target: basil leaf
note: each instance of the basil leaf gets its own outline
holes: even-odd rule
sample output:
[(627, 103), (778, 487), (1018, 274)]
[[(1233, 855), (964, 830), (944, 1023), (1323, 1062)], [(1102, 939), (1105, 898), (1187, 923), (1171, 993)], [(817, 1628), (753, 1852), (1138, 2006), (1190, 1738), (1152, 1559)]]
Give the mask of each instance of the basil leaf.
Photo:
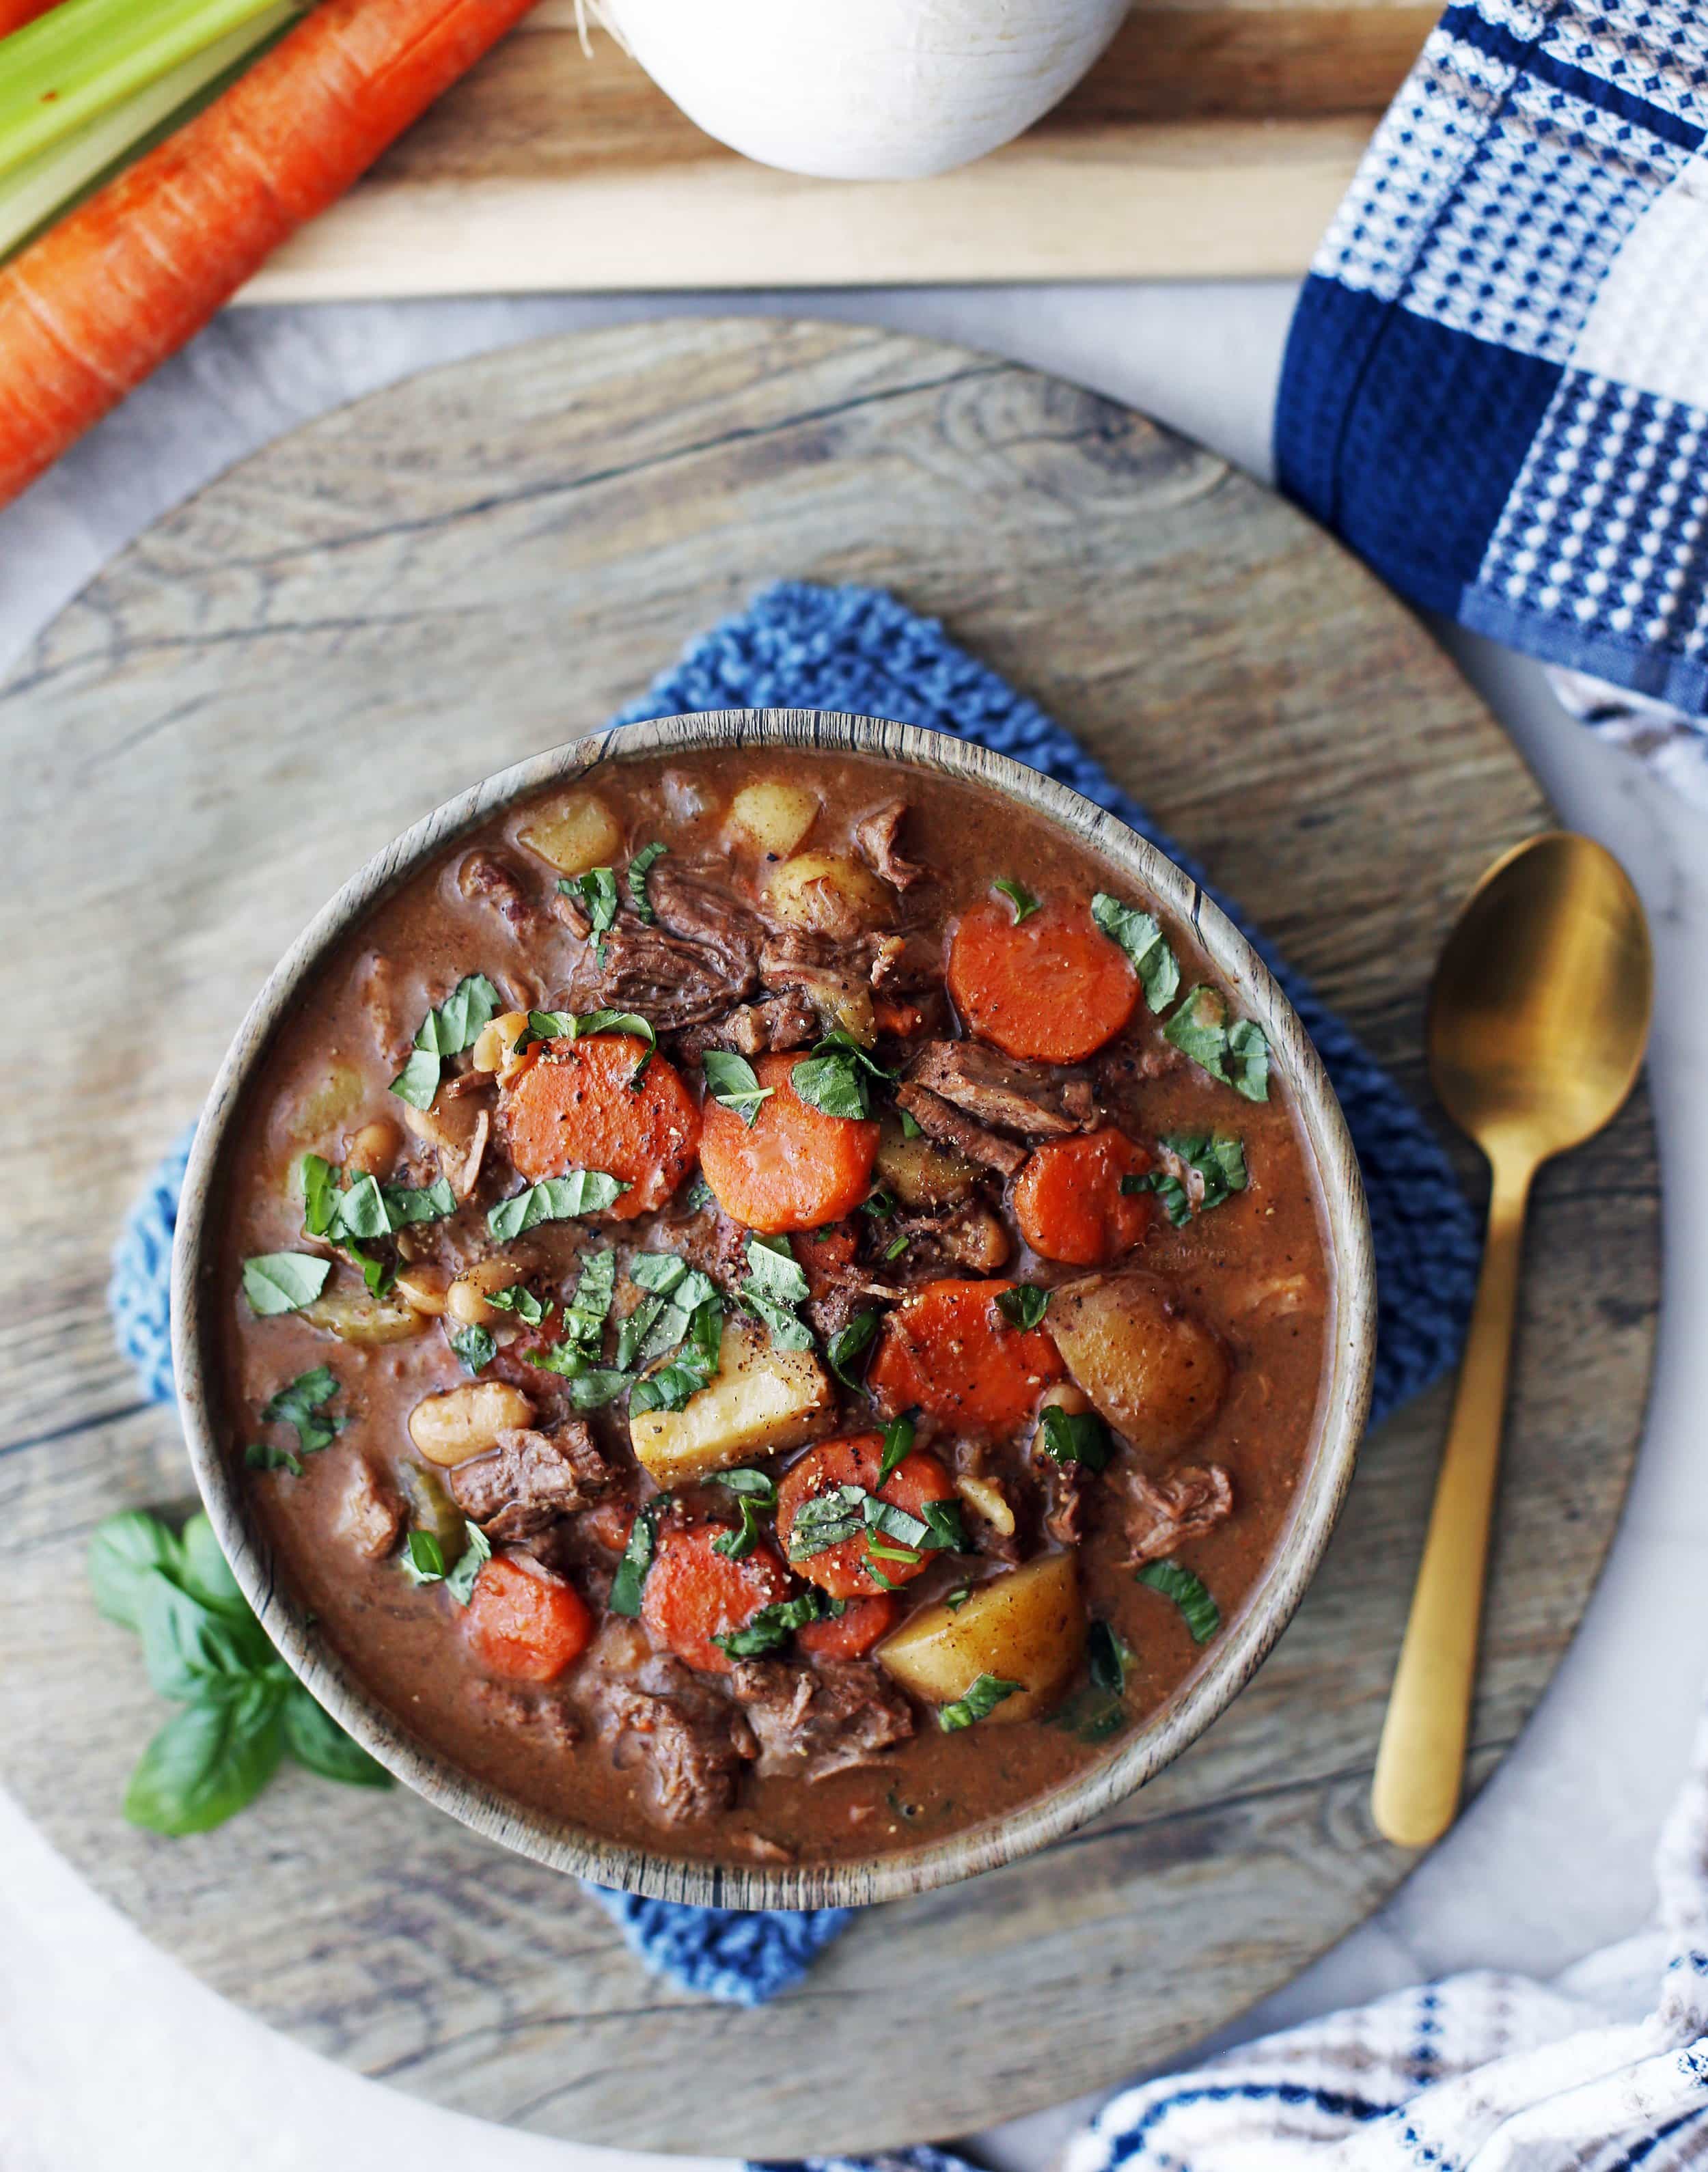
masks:
[(298, 1435), (298, 1453), (307, 1455), (326, 1449), (347, 1421), (322, 1415), (324, 1406), (340, 1392), (339, 1383), (328, 1367), (323, 1365), (294, 1379), (270, 1399), (260, 1412), (261, 1422), (291, 1426)]
[(885, 1427), (882, 1455), (873, 1491), (879, 1493), (901, 1463), (911, 1451), (916, 1436), (916, 1413), (910, 1411), (893, 1418)]
[(760, 1533), (760, 1523), (753, 1502), (743, 1497), (737, 1503), (741, 1520), (739, 1527), (728, 1530), (712, 1540), (712, 1550), (732, 1560), (742, 1560), (752, 1551)]
[(476, 1375), (493, 1359), (497, 1350), (495, 1339), (489, 1330), (480, 1325), (470, 1325), (452, 1330), (448, 1336), (449, 1345), (465, 1369), (471, 1375)]
[(847, 1369), (853, 1360), (867, 1351), (876, 1336), (881, 1316), (874, 1308), (858, 1312), (828, 1343), (826, 1354), (831, 1370), (846, 1386), (857, 1392), (862, 1390), (863, 1382)]
[(761, 1086), (750, 1063), (737, 1053), (709, 1047), (702, 1056), (702, 1072), (708, 1094), (714, 1101), (739, 1116), (749, 1128), (756, 1122), (761, 1105), (776, 1092), (775, 1087)]
[(588, 918), (591, 933), (595, 938), (608, 932), (615, 922), (620, 904), (615, 872), (610, 867), (599, 867), (567, 879), (560, 879), (556, 888), (561, 893), (578, 901)]
[(903, 1255), (909, 1249), (910, 1240), (908, 1235), (903, 1234), (896, 1237), (885, 1249), (882, 1255), (884, 1262), (887, 1264), (892, 1263)]
[(615, 1355), (616, 1369), (626, 1372), (632, 1371), (653, 1331), (668, 1308), (665, 1298), (656, 1296), (645, 1297), (620, 1324)]
[(304, 1153), (298, 1168), (303, 1198), (305, 1233), (313, 1237), (325, 1237), (329, 1231), (336, 1202), (336, 1173), (330, 1161), (315, 1153)]
[(1267, 1101), (1270, 1062), (1270, 1047), (1260, 1027), (1253, 1020), (1238, 1020), (1230, 1028), (1227, 1039), (1227, 1059), (1235, 1089), (1249, 1100), (1260, 1103)]
[(344, 1190), (333, 1194), (330, 1219), (325, 1233), (330, 1241), (341, 1244), (349, 1239), (369, 1240), (390, 1235), (392, 1226), (386, 1202), (379, 1184), (372, 1175), (363, 1174)]
[(752, 1498), (761, 1507), (769, 1508), (776, 1506), (777, 1497), (775, 1482), (768, 1474), (754, 1469), (739, 1469), (715, 1474), (714, 1481), (738, 1495)]
[(1129, 1670), (1136, 1657), (1109, 1622), (1099, 1619), (1092, 1621), (1088, 1630), (1087, 1648), (1090, 1678), (1095, 1687), (1120, 1697), (1125, 1692)]
[(631, 1261), (628, 1271), (630, 1279), (641, 1289), (660, 1295), (669, 1295), (690, 1271), (682, 1257), (669, 1251), (649, 1251), (637, 1255)]
[(436, 1533), (422, 1529), (408, 1531), (400, 1563), (410, 1582), (417, 1586), (443, 1580), (446, 1567), (441, 1540)]
[(1194, 1573), (1169, 1559), (1147, 1562), (1136, 1573), (1136, 1581), (1157, 1591), (1177, 1605), (1195, 1643), (1205, 1644), (1217, 1633), (1222, 1623), (1219, 1608), (1206, 1586)]
[(527, 1024), (511, 1047), (513, 1058), (534, 1043), (565, 1039), (571, 1040), (601, 1035), (626, 1035), (643, 1040), (646, 1048), (628, 1082), (631, 1089), (638, 1089), (657, 1047), (657, 1034), (650, 1021), (637, 1013), (602, 1009), (584, 1014), (560, 1011), (529, 1011)]
[(950, 1612), (958, 1612), (971, 1596), (973, 1588), (970, 1583), (964, 1583), (945, 1594), (943, 1603)]
[(997, 1294), (996, 1301), (998, 1311), (1009, 1324), (1022, 1331), (1029, 1331), (1036, 1327), (1044, 1317), (1049, 1304), (1050, 1292), (1029, 1284), (1018, 1284)]
[(578, 1410), (600, 1409), (618, 1398), (633, 1384), (631, 1374), (615, 1368), (593, 1368), (572, 1377), (570, 1390), (572, 1404)]
[(357, 1232), (357, 1235), (389, 1234), (410, 1224), (447, 1217), (455, 1212), (459, 1203), (448, 1180), (442, 1176), (427, 1187), (418, 1189), (393, 1185), (379, 1187), (388, 1223), (387, 1232)]
[(1106, 892), (1095, 893), (1090, 907), (1094, 923), (1120, 946), (1135, 968), (1151, 1011), (1159, 1013), (1174, 999), (1180, 983), (1179, 963), (1155, 916), (1125, 904)]
[(787, 1236), (769, 1237), (749, 1234), (745, 1249), (749, 1268), (749, 1286), (757, 1286), (758, 1293), (783, 1304), (794, 1304), (804, 1301), (810, 1293), (806, 1274), (796, 1261)]
[(733, 1659), (757, 1656), (779, 1648), (798, 1629), (823, 1616), (824, 1598), (815, 1589), (809, 1589), (797, 1597), (771, 1603), (758, 1610), (747, 1624), (734, 1631), (715, 1635), (711, 1641)]
[(636, 1619), (641, 1615), (642, 1589), (654, 1555), (658, 1506), (653, 1503), (637, 1511), (606, 1603), (610, 1612)]
[(1109, 1461), (1112, 1448), (1104, 1421), (1093, 1411), (1072, 1413), (1050, 1404), (1042, 1411), (1038, 1438), (1045, 1453), (1059, 1464), (1077, 1463), (1094, 1472), (1103, 1471)]
[(293, 1476), (301, 1477), (303, 1467), (298, 1458), (289, 1451), (263, 1443), (250, 1443), (246, 1445), (244, 1451), (245, 1467), (265, 1471), (283, 1470)]
[(585, 1256), (573, 1294), (563, 1314), (563, 1324), (568, 1338), (583, 1349), (597, 1352), (613, 1299), (616, 1267), (615, 1250), (606, 1246)]
[(895, 1213), (897, 1203), (893, 1195), (881, 1188), (875, 1191), (861, 1203), (861, 1211), (877, 1219), (887, 1218)]
[(134, 1511), (108, 1517), (92, 1533), (87, 1556), (88, 1572), (98, 1610), (108, 1619), (132, 1630), (139, 1628), (138, 1610), (142, 1579), (152, 1570), (174, 1577), (181, 1565), (181, 1543), (169, 1528), (146, 1512)]
[(403, 1069), (389, 1084), (389, 1090), (419, 1110), (427, 1110), (437, 1097), (441, 1075), (441, 1060), (437, 1052), (417, 1048), (407, 1057)]
[(914, 1559), (930, 1535), (930, 1526), (921, 1518), (898, 1506), (868, 1493), (862, 1504), (862, 1517), (869, 1531), (894, 1540), (902, 1546), (913, 1550)]
[(1238, 1020), (1229, 1028), (1225, 1000), (1215, 988), (1201, 984), (1190, 991), (1163, 1029), (1164, 1038), (1206, 1072), (1254, 1102), (1268, 1099), (1269, 1051), (1265, 1037), (1254, 1020)]
[(297, 1681), (285, 1690), (282, 1709), (284, 1745), (298, 1762), (325, 1778), (345, 1784), (384, 1789), (393, 1786), (391, 1776), (363, 1749), (352, 1740), (320, 1706), (303, 1685)]
[(868, 1497), (863, 1487), (841, 1484), (805, 1500), (792, 1519), (787, 1549), (791, 1561), (808, 1559), (862, 1535), (866, 1528), (864, 1509)]
[(697, 1307), (690, 1319), (689, 1337), (675, 1360), (635, 1384), (630, 1400), (631, 1415), (655, 1409), (679, 1411), (717, 1374), (719, 1364), (723, 1309), (722, 1300), (715, 1295)]
[[(1165, 1134), (1159, 1143), (1200, 1175), (1201, 1191), (1197, 1211), (1202, 1213), (1224, 1202), (1233, 1192), (1247, 1189), (1249, 1177), (1241, 1141), (1227, 1134)], [(1157, 1194), (1174, 1226), (1184, 1226), (1193, 1216), (1190, 1196), (1179, 1179), (1164, 1169), (1141, 1175), (1122, 1178), (1121, 1191), (1131, 1194), (1149, 1190)]]
[(545, 1180), (500, 1202), (491, 1210), (487, 1218), (490, 1232), (502, 1241), (508, 1241), (544, 1222), (595, 1215), (610, 1207), (631, 1185), (627, 1181), (599, 1170), (576, 1170), (562, 1177)]
[(937, 1714), (939, 1727), (945, 1732), (963, 1729), (983, 1718), (1022, 1687), (1021, 1683), (981, 1673), (960, 1699), (943, 1707)]
[(299, 1310), (319, 1297), (330, 1270), (330, 1261), (309, 1255), (287, 1251), (248, 1257), (242, 1265), (242, 1288), (250, 1311), (258, 1317), (276, 1316)]
[(1172, 1225), (1181, 1228), (1191, 1219), (1191, 1207), (1189, 1195), (1179, 1179), (1163, 1169), (1140, 1174), (1131, 1174), (1121, 1177), (1119, 1188), (1124, 1196), (1132, 1196), (1147, 1193), (1157, 1194)]
[(742, 1559), (751, 1551), (760, 1530), (759, 1510), (776, 1508), (777, 1497), (775, 1481), (765, 1473), (755, 1470), (743, 1469), (717, 1474), (714, 1481), (736, 1494), (741, 1519), (739, 1529), (729, 1530), (713, 1541), (713, 1549), (731, 1559)]
[(795, 1064), (790, 1083), (798, 1098), (830, 1115), (852, 1120), (867, 1120), (871, 1114), (870, 1078), (889, 1081), (897, 1074), (881, 1067), (846, 1031), (838, 1029), (817, 1044), (811, 1056)]
[(923, 1503), (922, 1513), (928, 1527), (928, 1535), (922, 1543), (926, 1551), (967, 1551), (969, 1547), (962, 1520), (961, 1504), (958, 1500), (932, 1500)]
[(173, 1836), (207, 1831), (222, 1823), (254, 1798), (276, 1771), (284, 1748), (281, 1723), (282, 1685), (273, 1680), (245, 1681), (233, 1696), (192, 1703), (167, 1723), (148, 1744), (130, 1778), (123, 1800), (123, 1815), (135, 1826)]
[(1018, 926), (1031, 915), (1040, 909), (1039, 901), (1023, 885), (1017, 881), (1005, 878), (996, 879), (991, 886), (1008, 898), (1014, 910), (1013, 925)]
[(457, 1604), (465, 1606), (469, 1604), (481, 1567), (491, 1556), (491, 1546), (484, 1532), (472, 1520), (465, 1523), (465, 1549), (446, 1576), (446, 1589)]
[(647, 884), (651, 868), (669, 848), (663, 841), (656, 841), (649, 844), (631, 859), (627, 872), (627, 885), (633, 909), (642, 922), (650, 924), (655, 922), (656, 915), (648, 900)]
[(389, 1090), (419, 1110), (427, 1110), (436, 1098), (441, 1075), (441, 1059), (469, 1048), (500, 1009), (502, 1000), (495, 986), (482, 974), (465, 976), (446, 1001), (429, 1012), (415, 1036), (414, 1051)]
[(255, 1619), (224, 1557), (207, 1514), (198, 1512), (186, 1522), (180, 1543), (180, 1560), (175, 1579), (193, 1597), (213, 1610), (248, 1623)]
[(176, 1701), (191, 1702), (210, 1695), (228, 1695), (248, 1675), (274, 1661), (272, 1648), (251, 1615), (240, 1618), (210, 1608), (158, 1568), (145, 1572), (136, 1585), (136, 1627), (141, 1639), (145, 1666), (157, 1693)]
[(522, 1284), (517, 1283), (497, 1293), (486, 1293), (486, 1302), (494, 1309), (512, 1314), (525, 1325), (536, 1327), (543, 1323), (546, 1309), (540, 1300)]
[(914, 1116), (905, 1109), (899, 1110), (900, 1126), (903, 1137), (910, 1140), (923, 1137), (922, 1128)]

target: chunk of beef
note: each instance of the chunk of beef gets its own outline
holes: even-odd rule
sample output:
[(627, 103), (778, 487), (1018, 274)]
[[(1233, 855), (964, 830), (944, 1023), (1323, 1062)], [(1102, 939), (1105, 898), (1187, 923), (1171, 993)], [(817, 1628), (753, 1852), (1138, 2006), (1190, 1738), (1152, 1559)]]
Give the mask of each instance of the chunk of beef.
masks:
[(491, 903), (513, 927), (519, 930), (531, 927), (539, 917), (538, 908), (529, 896), (520, 872), (507, 857), (487, 847), (479, 847), (466, 857), (458, 873), (458, 888), (465, 899)]
[(670, 1249), (726, 1290), (735, 1290), (749, 1271), (746, 1253), (747, 1232), (714, 1206), (669, 1225)]
[(901, 892), (928, 875), (928, 868), (902, 856), (898, 847), (899, 834), (910, 810), (906, 800), (898, 798), (887, 804), (856, 825), (854, 837), (857, 847), (876, 874)]
[(927, 1137), (1009, 1177), (1017, 1174), (1028, 1158), (1024, 1148), (991, 1132), (926, 1088), (909, 1079), (897, 1087), (894, 1097), (899, 1106), (913, 1117)]
[(823, 1030), (818, 1010), (803, 991), (791, 991), (755, 1003), (739, 1004), (724, 1016), (692, 1028), (680, 1037), (679, 1051), (690, 1061), (701, 1057), (707, 1048), (728, 1049), (747, 1057), (772, 1051), (790, 1051), (806, 1047), (819, 1038)]
[(900, 1212), (883, 1221), (878, 1234), (885, 1243), (899, 1234), (909, 1237), (907, 1257), (910, 1266), (938, 1261), (977, 1275), (996, 1274), (1006, 1263), (1012, 1247), (1002, 1220), (980, 1199), (973, 1198), (918, 1213)]
[(735, 1666), (731, 1685), (747, 1713), (760, 1747), (760, 1775), (783, 1772), (811, 1781), (878, 1761), (883, 1751), (910, 1737), (915, 1729), (911, 1712), (901, 1693), (869, 1662), (826, 1663), (816, 1669), (796, 1667), (776, 1660), (752, 1660)]
[(939, 988), (943, 979), (942, 953), (938, 939), (919, 930), (878, 937), (873, 945), (867, 976), (875, 992), (884, 996), (910, 995)]
[(861, 941), (846, 941), (814, 931), (792, 929), (767, 938), (759, 952), (758, 971), (761, 985), (772, 992), (796, 993), (812, 1005), (823, 1030), (839, 1024), (868, 1041), (873, 1030), (872, 995), (868, 975), (868, 947)]
[(544, 1530), (559, 1518), (582, 1510), (615, 1490), (619, 1476), (598, 1450), (585, 1423), (571, 1420), (551, 1434), (521, 1427), (501, 1431), (495, 1451), (453, 1467), (448, 1483), (459, 1506), (493, 1540), (502, 1542), (520, 1540)]
[(1234, 1506), (1229, 1473), (1219, 1465), (1204, 1467), (1189, 1466), (1159, 1480), (1136, 1470), (1125, 1473), (1124, 1519), (1131, 1550), (1127, 1566), (1135, 1567), (1169, 1556), (1178, 1545), (1205, 1535), (1227, 1519)]
[(477, 1678), (470, 1685), (470, 1700), (481, 1716), (497, 1724), (525, 1731), (551, 1749), (564, 1751), (572, 1750), (581, 1742), (583, 1734), (583, 1725), (564, 1701), (548, 1693), (532, 1696), (513, 1686)]
[(597, 1682), (592, 1697), (601, 1723), (620, 1761), (633, 1750), (645, 1759), (650, 1771), (653, 1809), (663, 1822), (672, 1823), (716, 1815), (733, 1808), (742, 1766), (758, 1754), (758, 1744), (739, 1707), (696, 1682), (686, 1669), (673, 1664), (658, 1670), (660, 1687), (644, 1690), (618, 1676)]
[(1061, 1137), (1083, 1128), (1094, 1116), (1094, 1096), (1088, 1079), (1060, 1067), (1012, 1059), (971, 1040), (939, 1040), (923, 1047), (910, 1067), (909, 1078), (986, 1125), (1032, 1137)]
[(738, 895), (722, 870), (667, 852), (653, 863), (647, 876), (647, 898), (658, 924), (679, 938), (706, 946), (725, 957), (733, 968), (739, 962), (751, 973), (766, 931), (764, 920), (751, 903)]
[(722, 1017), (754, 992), (756, 978), (746, 954), (725, 952), (673, 935), (661, 927), (624, 922), (601, 938), (588, 995), (599, 1007), (636, 1011), (647, 1017), (658, 1032), (679, 1031)]
[(395, 1489), (359, 1454), (352, 1460), (334, 1519), (333, 1532), (365, 1558), (378, 1559), (389, 1554), (398, 1542), (405, 1519), (405, 1506)]
[(1061, 1462), (1040, 1454), (1035, 1459), (1044, 1471), (1049, 1492), (1044, 1524), (1049, 1534), (1063, 1546), (1078, 1545), (1084, 1537), (1086, 1513), (1098, 1478), (1087, 1466), (1077, 1461)]

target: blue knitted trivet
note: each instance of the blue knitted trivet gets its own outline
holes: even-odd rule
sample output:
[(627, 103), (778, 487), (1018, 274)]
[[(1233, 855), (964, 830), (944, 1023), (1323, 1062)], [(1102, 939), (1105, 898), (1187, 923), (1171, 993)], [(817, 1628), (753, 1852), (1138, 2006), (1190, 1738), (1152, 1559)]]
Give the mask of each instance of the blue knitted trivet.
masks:
[[(1378, 1330), (1372, 1422), (1444, 1372), (1455, 1360), (1480, 1261), (1476, 1225), (1435, 1137), (1372, 1058), (1239, 914), (1051, 719), (948, 641), (943, 630), (879, 591), (782, 583), (702, 638), (617, 722), (735, 707), (790, 707), (843, 711), (960, 734), (1064, 782), (1150, 838), (1217, 895), (1280, 979), (1327, 1065), (1357, 1149), (1368, 1196), (1378, 1271)], [(820, 1949), (850, 1921), (851, 1910), (747, 1911), (688, 1906), (590, 1887), (642, 1960), (690, 1990), (734, 2003), (755, 2005), (798, 1981)], [(174, 1148), (132, 1212), (115, 1255), (110, 1300), (118, 1335), (152, 1401), (172, 1399), (168, 1282), (171, 1239), (189, 1139)]]

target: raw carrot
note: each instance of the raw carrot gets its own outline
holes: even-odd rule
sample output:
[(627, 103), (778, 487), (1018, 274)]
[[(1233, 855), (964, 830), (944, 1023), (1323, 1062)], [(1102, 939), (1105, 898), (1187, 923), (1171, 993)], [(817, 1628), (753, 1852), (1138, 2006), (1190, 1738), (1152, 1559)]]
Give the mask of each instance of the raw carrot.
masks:
[(796, 1632), (796, 1642), (802, 1650), (817, 1658), (845, 1661), (861, 1658), (888, 1634), (900, 1611), (897, 1601), (889, 1594), (880, 1592), (850, 1601), (841, 1616), (828, 1616), (806, 1625)]
[(995, 1300), (1013, 1285), (1003, 1280), (943, 1280), (921, 1285), (887, 1315), (867, 1384), (887, 1416), (916, 1406), (948, 1424), (996, 1432), (1014, 1430), (1030, 1416), (1043, 1386), (1062, 1377), (1063, 1367), (1053, 1341), (1043, 1327), (1021, 1331), (1005, 1320)]
[(594, 1633), (592, 1614), (580, 1595), (569, 1584), (528, 1571), (507, 1556), (498, 1555), (484, 1564), (475, 1583), (467, 1609), (468, 1636), (478, 1658), (489, 1672), (509, 1679), (534, 1681), (552, 1680), (580, 1656)]
[(501, 1094), (498, 1122), (511, 1159), (519, 1173), (533, 1183), (577, 1169), (604, 1170), (631, 1185), (607, 1212), (615, 1220), (628, 1219), (662, 1207), (691, 1169), (701, 1136), (701, 1115), (680, 1074), (662, 1056), (654, 1055), (636, 1083), (636, 1070), (647, 1053), (643, 1042), (631, 1035), (598, 1035), (552, 1041)]
[(712, 1523), (665, 1528), (658, 1535), (654, 1559), (643, 1589), (642, 1620), (651, 1636), (689, 1665), (705, 1672), (728, 1673), (734, 1663), (712, 1640), (743, 1626), (764, 1607), (788, 1597), (791, 1578), (773, 1548), (760, 1541), (741, 1559), (732, 1559), (717, 1550), (716, 1541), (727, 1535), (724, 1528)]
[(528, 11), (534, 0), (325, 0), (212, 104), (0, 269), (0, 503), (19, 494), (99, 418), (193, 336), (292, 233), (337, 199), (387, 146)]
[(869, 1193), (879, 1137), (878, 1122), (827, 1115), (796, 1095), (790, 1080), (801, 1056), (771, 1053), (757, 1058), (754, 1066), (761, 1084), (772, 1089), (749, 1128), (741, 1116), (708, 1099), (701, 1147), (702, 1173), (727, 1215), (746, 1228), (769, 1234), (808, 1231), (850, 1214)]
[(1086, 904), (1077, 900), (1054, 900), (1016, 922), (1007, 904), (983, 905), (960, 917), (952, 938), (947, 968), (948, 990), (969, 1030), (1014, 1056), (1058, 1062), (1077, 1062), (1102, 1046), (1129, 1021), (1138, 1002), (1141, 987), (1136, 971), (1119, 946), (1097, 927)]
[(1120, 1189), (1123, 1178), (1147, 1174), (1153, 1165), (1152, 1155), (1112, 1126), (1091, 1133), (1047, 1142), (1035, 1148), (1015, 1180), (1012, 1197), (1015, 1213), (1028, 1245), (1040, 1258), (1085, 1266), (1107, 1264), (1141, 1241), (1154, 1223), (1157, 1204), (1154, 1193), (1127, 1196)]
[[(927, 1503), (953, 1499), (955, 1488), (937, 1458), (921, 1450), (906, 1455), (880, 1489), (874, 1489), (884, 1454), (884, 1435), (876, 1433), (824, 1442), (802, 1456), (779, 1482), (776, 1518), (778, 1540), (787, 1552), (796, 1519), (806, 1503), (845, 1484), (877, 1492), (877, 1497), (919, 1518)], [(880, 1578), (893, 1585), (910, 1581), (932, 1564), (933, 1551), (908, 1546), (880, 1533), (844, 1539), (840, 1544), (792, 1562), (797, 1572), (835, 1598), (851, 1598), (881, 1590)], [(882, 1550), (875, 1557), (870, 1550), (875, 1542)]]

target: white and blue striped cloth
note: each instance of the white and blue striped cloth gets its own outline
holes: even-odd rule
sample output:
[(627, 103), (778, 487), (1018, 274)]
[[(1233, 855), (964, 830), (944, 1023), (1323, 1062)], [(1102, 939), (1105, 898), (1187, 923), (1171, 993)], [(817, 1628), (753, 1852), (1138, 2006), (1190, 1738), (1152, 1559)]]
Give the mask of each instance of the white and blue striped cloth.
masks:
[(1448, 8), (1379, 129), (1312, 267), (1291, 334), (1275, 423), (1277, 470), (1284, 487), (1408, 598), (1564, 669), (1563, 696), (1592, 722), (1642, 745), (1688, 791), (1708, 799), (1708, 40), (1704, 0), (1480, 0)]

